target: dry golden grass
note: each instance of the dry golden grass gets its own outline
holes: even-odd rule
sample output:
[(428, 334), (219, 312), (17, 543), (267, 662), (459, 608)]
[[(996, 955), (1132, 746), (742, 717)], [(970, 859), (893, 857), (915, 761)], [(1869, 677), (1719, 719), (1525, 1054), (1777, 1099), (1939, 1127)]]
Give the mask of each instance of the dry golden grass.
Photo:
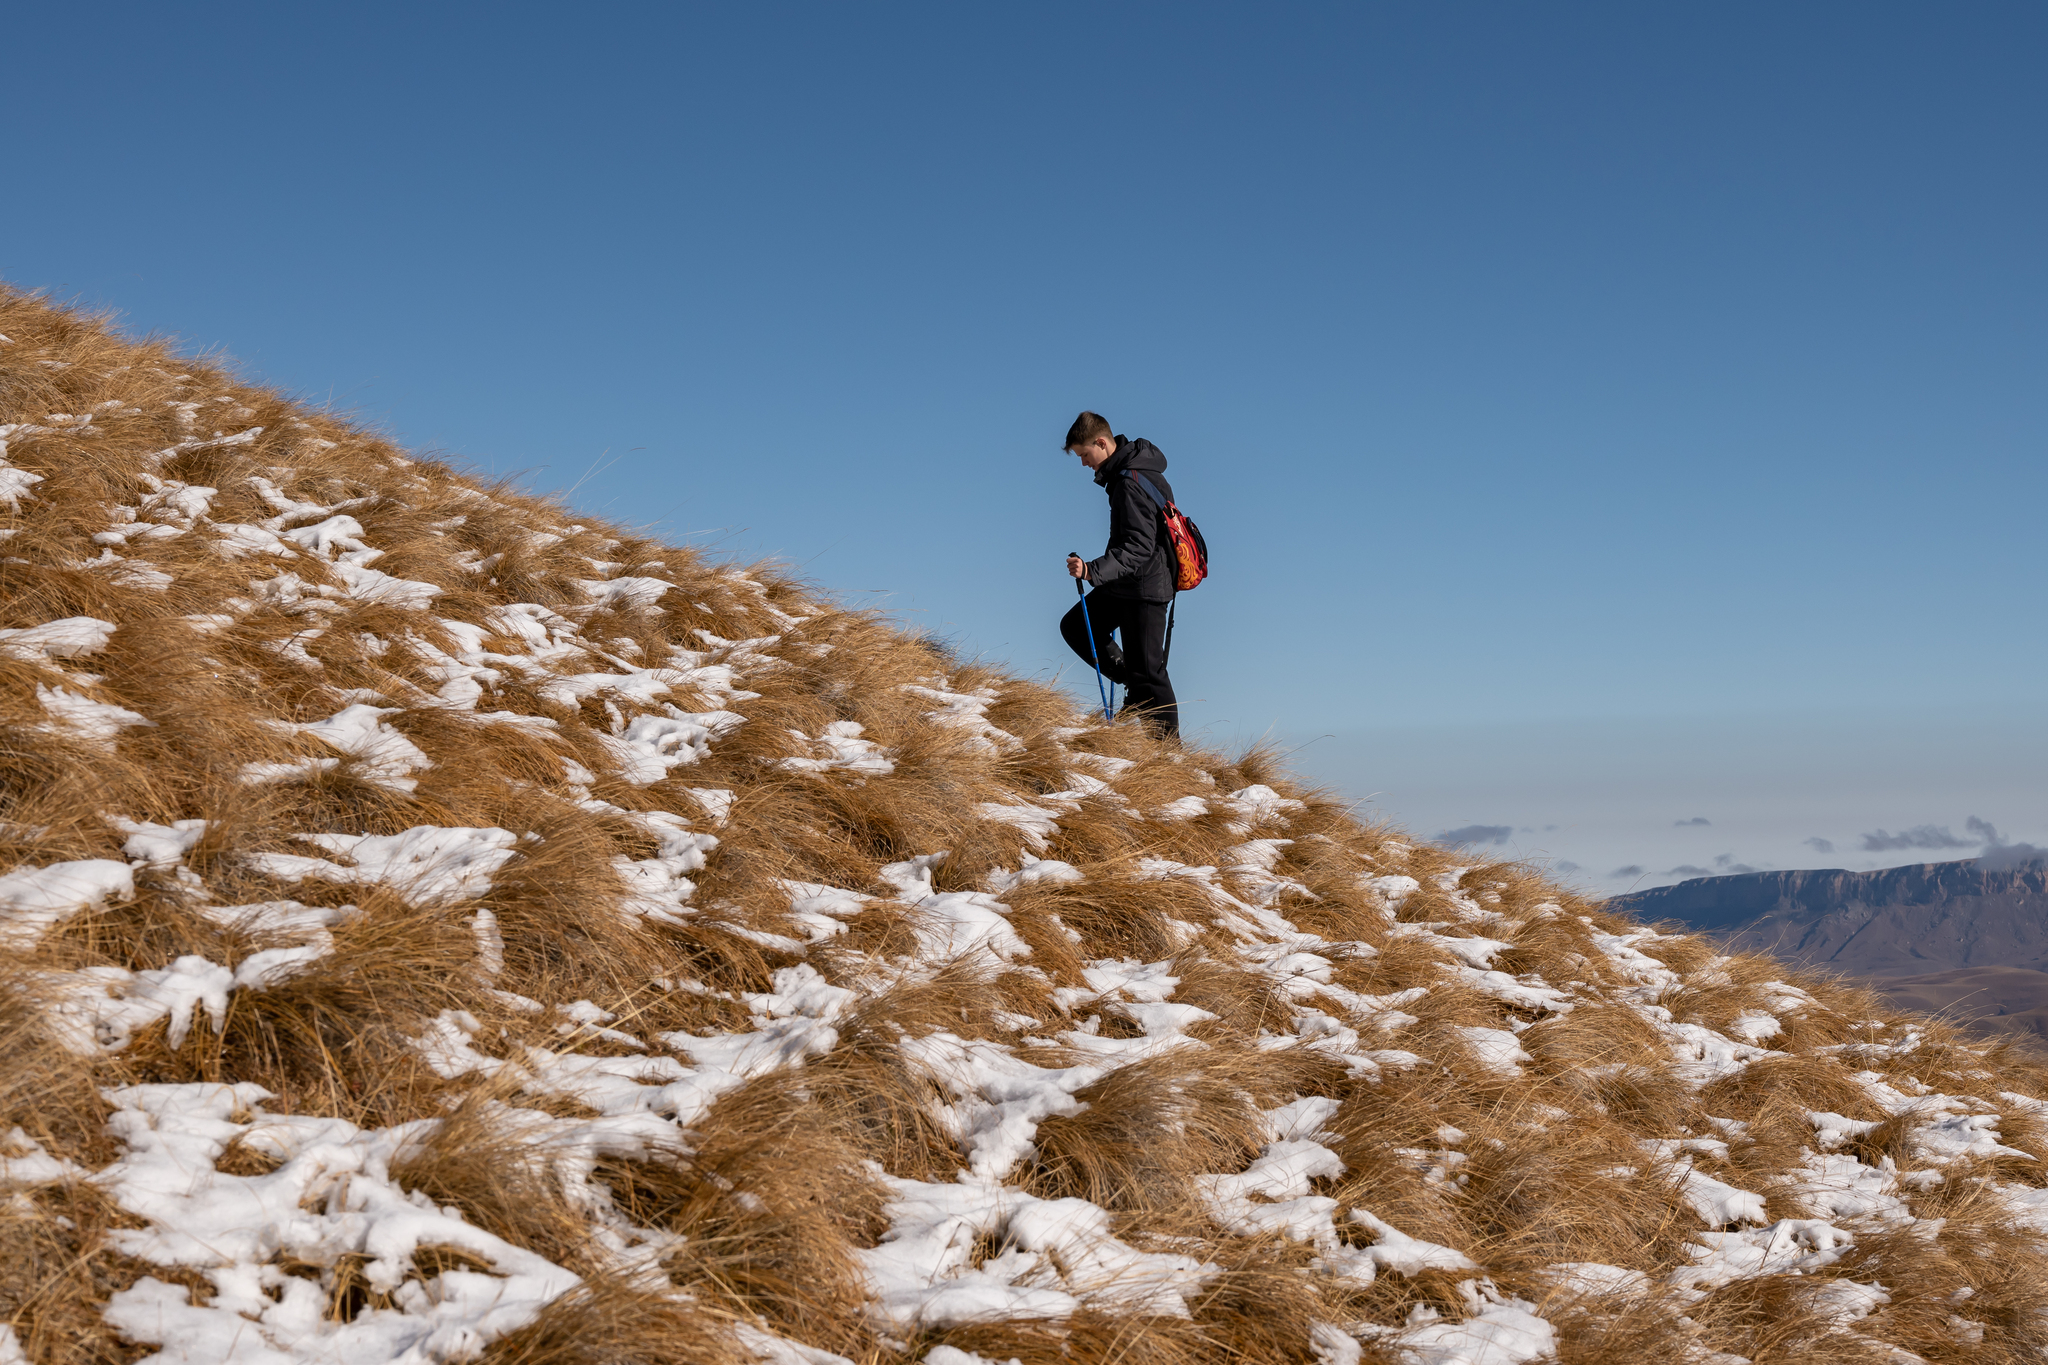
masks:
[[(1075, 1095), (1088, 1107), (1076, 1116), (1047, 1118), (1038, 1125), (1036, 1162), (1020, 1183), (1044, 1198), (1081, 1197), (1118, 1213), (1199, 1218), (1186, 1180), (1190, 1172), (1239, 1170), (1257, 1155), (1264, 1139), (1252, 1094), (1230, 1067), (1211, 1053), (1184, 1049), (1120, 1068)], [(1259, 1058), (1242, 1054), (1235, 1059), (1249, 1081), (1256, 1072)]]
[(757, 1357), (733, 1341), (728, 1325), (703, 1307), (611, 1278), (593, 1278), (544, 1309), (539, 1319), (493, 1342), (480, 1359), (488, 1365), (617, 1365), (621, 1362), (647, 1362), (654, 1365), (746, 1365)]
[[(582, 1276), (582, 1285), (486, 1348), (489, 1362), (748, 1361), (750, 1329), (881, 1365), (945, 1344), (1031, 1365), (1311, 1362), (1315, 1324), (1401, 1326), (1419, 1307), (1462, 1318), (1475, 1273), (1542, 1308), (1566, 1363), (1679, 1359), (1687, 1341), (1761, 1361), (1875, 1360), (1884, 1341), (1933, 1361), (2038, 1359), (2048, 1258), (1987, 1181), (2042, 1187), (2048, 1127), (2007, 1095), (2048, 1096), (2048, 1070), (1838, 984), (1677, 934), (1637, 945), (1681, 979), (1646, 986), (1595, 940), (1639, 929), (1529, 869), (1417, 843), (1288, 778), (1279, 752), (1164, 748), (1136, 727), (1090, 725), (1056, 688), (969, 663), (765, 568), (742, 572), (398, 451), (366, 429), (39, 299), (0, 289), (0, 413), (9, 464), (41, 478), (0, 532), (0, 630), (86, 614), (120, 627), (89, 661), (0, 657), (0, 870), (123, 855), (112, 817), (209, 822), (185, 869), (138, 868), (134, 897), (82, 912), (0, 960), (0, 1137), (100, 1171), (120, 1156), (102, 1089), (147, 1082), (255, 1082), (271, 1113), (341, 1118), (367, 1129), (427, 1121), (390, 1169), (399, 1187)], [(967, 1156), (915, 1044), (939, 1033), (1003, 1046), (1046, 1067), (1084, 1060), (1068, 1033), (1138, 1039), (1136, 1012), (1088, 990), (1086, 968), (1105, 959), (1169, 964), (1174, 1002), (1209, 1012), (1176, 1045), (1078, 1087), (1079, 1111), (1041, 1119), (1013, 1188), (1101, 1205), (1129, 1247), (1190, 1255), (1213, 1266), (1179, 1318), (1086, 1306), (1068, 1318), (977, 1321), (906, 1331), (872, 1316), (860, 1257), (890, 1230), (884, 1179), (952, 1182)], [(1701, 1169), (1795, 1213), (1816, 1110), (1882, 1121), (1858, 1072), (1995, 1106), (2010, 1155), (1949, 1165), (1908, 1197), (1917, 1225), (1859, 1228), (1853, 1253), (1819, 1275), (1740, 1280), (1693, 1302), (1576, 1297), (1547, 1283), (1544, 1267), (1582, 1260), (1667, 1276), (1705, 1227), (1638, 1143), (1749, 1128)], [(584, 1022), (595, 1008), (636, 1039), (746, 1031), (756, 997), (800, 963), (857, 995), (818, 1054), (726, 1090), (664, 1149), (599, 1159), (588, 1184), (533, 1132), (598, 1111), (518, 1069), (440, 1075), (413, 1041), (443, 1011), (467, 1012), (490, 1059), (658, 1057)], [(204, 1277), (116, 1255), (107, 1234), (138, 1221), (92, 1183), (0, 1189), (0, 1312), (33, 1362), (129, 1361), (148, 1353), (103, 1323), (106, 1299), (148, 1273), (211, 1294)], [(231, 994), (218, 1030), (202, 1018), (176, 1048), (159, 1020), (117, 1051), (78, 1056), (46, 1027), (55, 983), (87, 969), (154, 970), (190, 954), (229, 967), (298, 941), (219, 923), (180, 877), (195, 874), (223, 906), (282, 899), (358, 911), (332, 927), (334, 951), (287, 981)], [(1482, 1269), (1342, 1281), (1318, 1270), (1314, 1245), (1224, 1228), (1200, 1195), (1199, 1176), (1243, 1172), (1269, 1141), (1262, 1113), (1308, 1095), (1336, 1102), (1321, 1139), (1345, 1167), (1308, 1187), (1338, 1202), (1340, 1237), (1361, 1244), (1351, 1207), (1469, 1255)], [(498, 827), (526, 837), (480, 899), (419, 905), (390, 888), (262, 876), (251, 855), (317, 852), (304, 835), (393, 835), (419, 826)], [(347, 509), (386, 574), (439, 588), (431, 610), (352, 598), (337, 565), (314, 556), (224, 555), (208, 530), (106, 543), (128, 513), (148, 522), (169, 481), (210, 488), (213, 524), (262, 522), (293, 501)], [(882, 876), (885, 865), (943, 850), (935, 891), (972, 892), (1031, 853), (1069, 862), (1082, 879), (1022, 884), (1002, 898), (1027, 955), (1010, 962), (924, 962), (919, 915)], [(1194, 875), (1158, 876), (1158, 861), (1223, 871), (1217, 886), (1254, 895), (1229, 850), (1276, 838), (1274, 913), (1324, 941), (1330, 994), (1239, 954), (1243, 917)], [(705, 789), (733, 794), (682, 924), (626, 915), (620, 861), (652, 859), (657, 842), (629, 813), (667, 810), (712, 830)], [(527, 602), (573, 617), (578, 649), (537, 673), (501, 668), (476, 716), (437, 699), (463, 624), (506, 656), (526, 651), (498, 610)], [(1812, 994), (1759, 1062), (1696, 1088), (1650, 1015), (1725, 1031), (1783, 980)], [(668, 703), (690, 713), (728, 704), (746, 722), (660, 781), (630, 782), (607, 739)], [(430, 762), (407, 791), (283, 722), (313, 723), (371, 695)], [(663, 666), (677, 649), (748, 659), (736, 701), (702, 680), (656, 695), (564, 697), (547, 676)], [(1569, 1014), (1502, 1002), (1446, 944), (1474, 933), (1504, 942), (1490, 967), (1572, 992)], [(829, 724), (852, 721), (894, 761), (888, 776), (791, 771)], [(107, 741), (53, 731), (43, 697), (58, 686), (149, 718)], [(1047, 846), (977, 809), (1071, 791), (1081, 771), (1110, 790), (1063, 803)], [(1843, 1332), (1815, 1311), (1812, 1287), (1829, 1277), (1886, 1285), (1891, 1302)], [(791, 916), (788, 880), (825, 883), (868, 899), (828, 938)], [(388, 1301), (349, 1260), (289, 1270), (320, 1281), (336, 1321)], [(1003, 745), (942, 722), (917, 685), (988, 694)], [(597, 1234), (607, 1218), (672, 1238), (650, 1272), (623, 1274)], [(641, 608), (590, 608), (583, 580), (654, 574), (675, 586)], [(1843, 1150), (1915, 1172), (1914, 1119), (1890, 1119)], [(1487, 1071), (1461, 1029), (1514, 1029), (1531, 1062), (1515, 1075)], [(1304, 804), (1252, 824), (1224, 799), (1257, 783)], [(1303, 1008), (1320, 1009), (1381, 1061), (1297, 1033)], [(1338, 995), (1415, 992), (1397, 1015), (1351, 1019)], [(217, 1169), (257, 1177), (277, 1161), (236, 1138)], [(299, 778), (250, 784), (246, 764), (336, 760)], [(415, 1278), (477, 1267), (449, 1248), (420, 1250)], [(484, 971), (473, 921), (495, 916), (503, 967)], [(1420, 883), (1390, 914), (1378, 876)], [(1211, 808), (1190, 820), (1160, 814), (1188, 796)], [(721, 644), (777, 636), (762, 660)], [(1395, 1346), (1366, 1335), (1364, 1361), (1394, 1360)]]
[(135, 1262), (105, 1248), (106, 1230), (139, 1222), (90, 1185), (74, 1183), (11, 1195), (0, 1202), (0, 1233), (8, 1252), (0, 1261), (0, 1308), (29, 1359), (95, 1364), (133, 1361), (147, 1352), (127, 1343), (102, 1320), (101, 1311), (109, 1297), (147, 1273), (175, 1280), (178, 1274)]

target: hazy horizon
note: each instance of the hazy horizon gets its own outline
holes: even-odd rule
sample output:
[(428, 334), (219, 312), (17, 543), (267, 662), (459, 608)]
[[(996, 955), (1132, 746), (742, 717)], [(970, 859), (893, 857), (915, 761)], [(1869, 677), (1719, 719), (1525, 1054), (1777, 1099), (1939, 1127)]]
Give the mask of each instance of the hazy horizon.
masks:
[(1869, 869), (1977, 857), (1991, 836), (2006, 844), (2048, 844), (2048, 809), (2038, 777), (2048, 763), (2048, 741), (2021, 708), (1936, 720), (1873, 711), (1862, 714), (1797, 712), (1523, 722), (1482, 726), (1424, 726), (1274, 737), (1291, 748), (1294, 766), (1427, 839), (1455, 833), (1480, 852), (1545, 860), (1562, 879), (1600, 897), (1702, 876), (1796, 868)]

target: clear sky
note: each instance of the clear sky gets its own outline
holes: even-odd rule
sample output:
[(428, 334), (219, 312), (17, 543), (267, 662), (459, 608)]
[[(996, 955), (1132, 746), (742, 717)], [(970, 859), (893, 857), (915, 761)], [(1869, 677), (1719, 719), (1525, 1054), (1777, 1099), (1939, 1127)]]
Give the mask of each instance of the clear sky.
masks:
[(1967, 855), (1973, 815), (2010, 838), (2048, 841), (2041, 522), (2048, 415), (2048, 10), (2037, 4), (1893, 4), (787, 5), (31, 6), (9, 14), (0, 276), (236, 356), (251, 373), (486, 472), (517, 472), (585, 508), (740, 558), (779, 557), (822, 586), (1033, 674), (1067, 668), (1052, 623), (1072, 598), (1060, 559), (1102, 545), (1103, 499), (1057, 443), (1082, 405), (1157, 443), (1215, 553), (1215, 578), (1183, 603), (1174, 664), (1187, 726), (1225, 744), (1271, 735), (1311, 773), (1428, 835), (1473, 826), (1498, 850), (1562, 859), (1595, 890), (1675, 880), (1687, 867), (1869, 865)]

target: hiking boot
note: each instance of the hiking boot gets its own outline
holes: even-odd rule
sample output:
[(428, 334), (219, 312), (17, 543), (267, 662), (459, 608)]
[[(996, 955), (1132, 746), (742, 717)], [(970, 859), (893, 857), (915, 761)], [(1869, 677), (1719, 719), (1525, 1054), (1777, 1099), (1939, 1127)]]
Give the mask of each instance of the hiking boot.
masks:
[(1179, 736), (1177, 720), (1177, 707), (1161, 707), (1150, 704), (1133, 705), (1128, 702), (1118, 710), (1116, 718), (1119, 723), (1134, 719), (1141, 724), (1154, 738), (1179, 743)]

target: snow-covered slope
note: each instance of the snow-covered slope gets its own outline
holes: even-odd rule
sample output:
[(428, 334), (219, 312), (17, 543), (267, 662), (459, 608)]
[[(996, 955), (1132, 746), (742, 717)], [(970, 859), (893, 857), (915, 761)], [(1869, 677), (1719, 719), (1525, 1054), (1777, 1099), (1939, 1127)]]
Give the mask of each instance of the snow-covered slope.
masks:
[(1522, 866), (1460, 863), (1291, 784), (1268, 757), (1174, 750), (1077, 712), (1053, 689), (961, 661), (767, 572), (721, 567), (403, 455), (357, 429), (29, 298), (0, 295), (0, 1323), (0, 1360), (968, 1362), (2034, 1360), (2046, 1344), (2043, 1072), (1851, 992), (1600, 913)]

